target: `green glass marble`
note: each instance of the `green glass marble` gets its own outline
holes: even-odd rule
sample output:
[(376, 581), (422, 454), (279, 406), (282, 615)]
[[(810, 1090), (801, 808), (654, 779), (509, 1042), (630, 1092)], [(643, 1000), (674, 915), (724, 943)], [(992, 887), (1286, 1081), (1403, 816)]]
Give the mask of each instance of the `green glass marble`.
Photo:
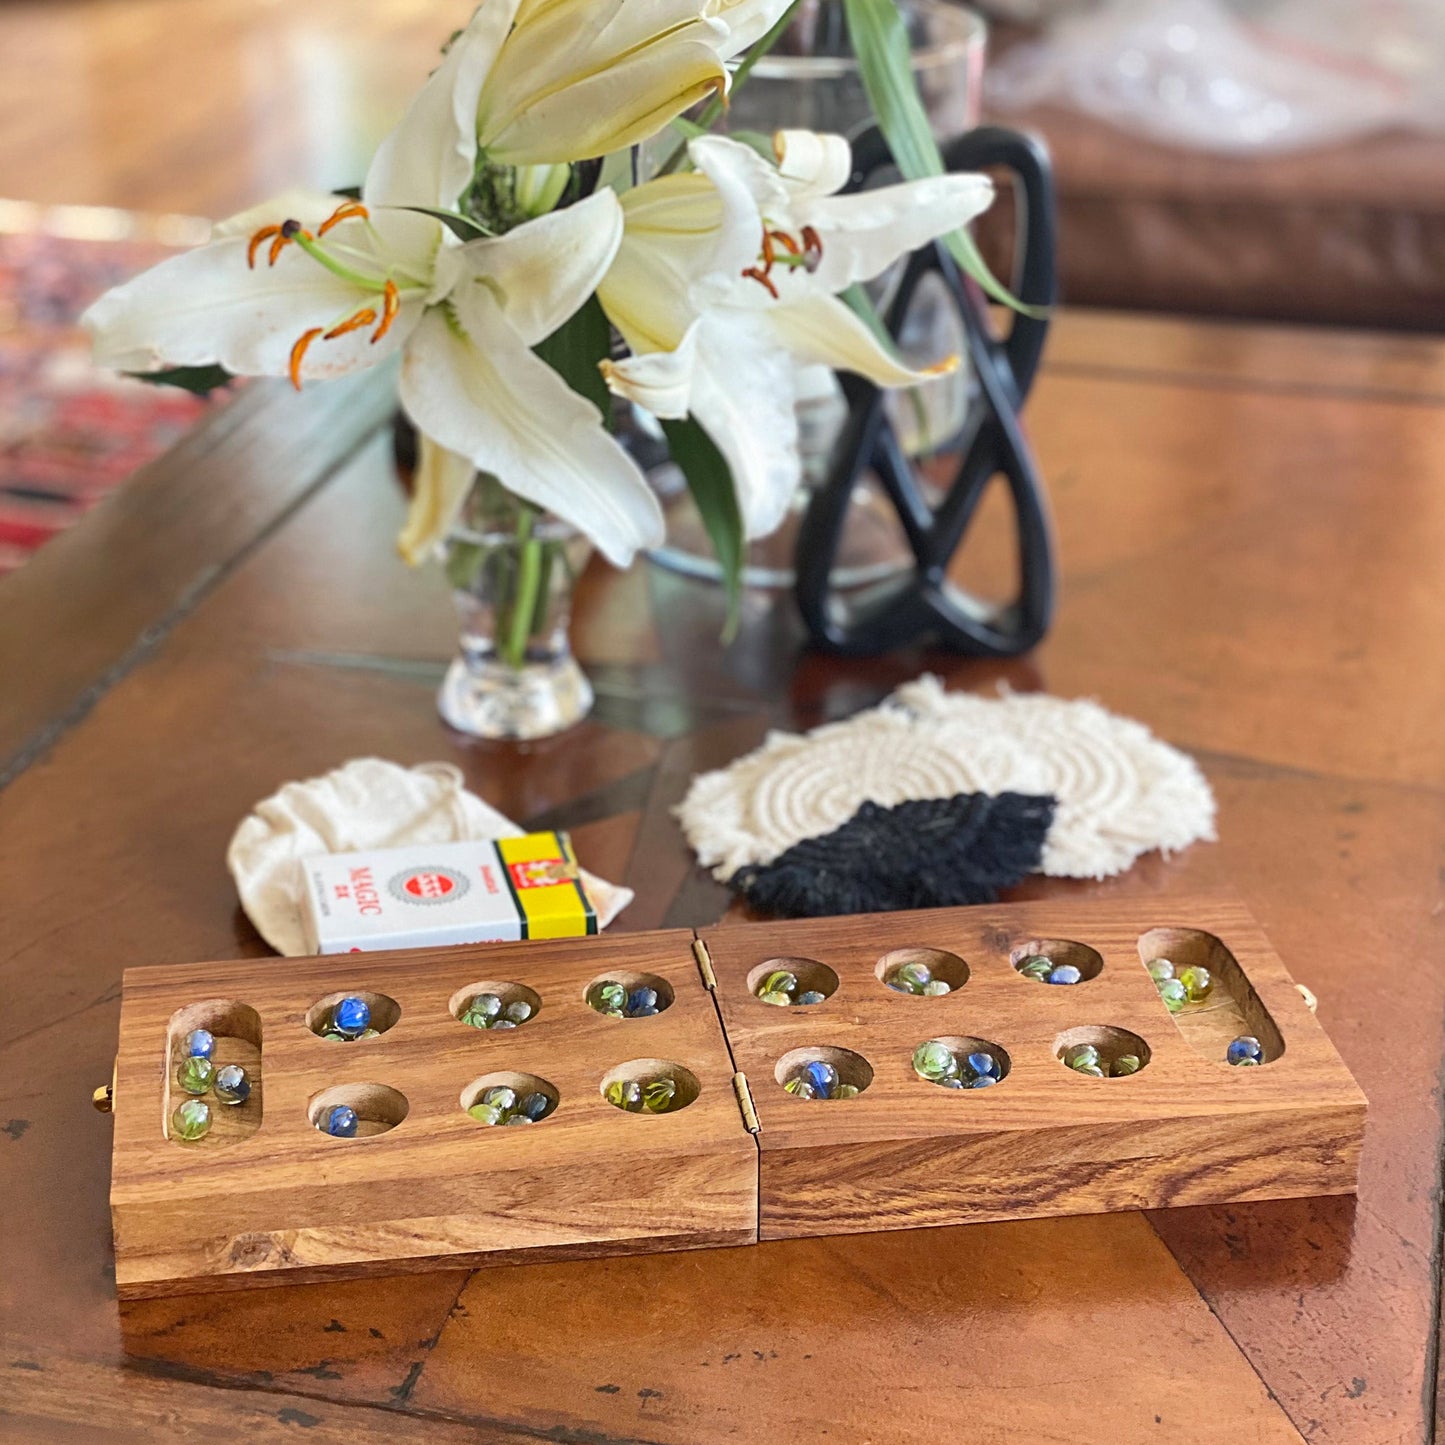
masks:
[(500, 1124), (504, 1116), (503, 1110), (494, 1105), (482, 1102), (478, 1102), (470, 1107), (467, 1112), (471, 1118), (482, 1124), (492, 1126)]
[(899, 966), (892, 974), (891, 981), (896, 987), (900, 987), (911, 993), (922, 995), (932, 978), (931, 971), (926, 964), (919, 961), (909, 961)]
[(487, 1028), (502, 1014), (502, 1000), (497, 994), (483, 993), (475, 996), (468, 1004), (460, 1018), (463, 1023), (476, 1028)]
[(605, 1097), (615, 1106), (630, 1112), (637, 1112), (643, 1109), (643, 1092), (641, 1084), (635, 1080), (618, 1080), (606, 1086)]
[(1111, 1076), (1118, 1077), (1131, 1075), (1139, 1071), (1142, 1066), (1142, 1062), (1138, 1056), (1130, 1053), (1121, 1055), (1114, 1059), (1111, 1066)]
[(1189, 1002), (1188, 994), (1184, 983), (1178, 979), (1168, 979), (1159, 984), (1158, 989), (1159, 995), (1171, 1013), (1180, 1012)]
[(1147, 966), (1148, 971), (1152, 979), (1158, 984), (1175, 977), (1175, 967), (1171, 960), (1163, 958), (1151, 961)]
[(324, 1040), (331, 1041), (348, 1041), (347, 1036), (333, 1029), (327, 1028), (320, 1035)]
[(812, 1084), (800, 1075), (787, 1079), (783, 1086), (785, 1090), (796, 1097), (804, 1099), (812, 1099), (816, 1097), (816, 1092)]
[(1261, 1059), (1249, 1057), (1240, 1057), (1229, 1061), (1233, 1067), (1259, 1067), (1263, 1062)]
[(518, 1113), (508, 1115), (502, 1121), (503, 1126), (522, 1125), (529, 1125), (534, 1122), (531, 1118), (524, 1114)]
[(1097, 1049), (1093, 1044), (1084, 1043), (1071, 1046), (1066, 1049), (1064, 1055), (1064, 1061), (1068, 1067), (1073, 1068), (1090, 1065), (1097, 1065), (1099, 1061), (1099, 1054)]
[(515, 999), (504, 1006), (502, 1017), (517, 1024), (525, 1022), (533, 1016), (534, 1011), (531, 1003), (524, 999)]
[(935, 978), (930, 980), (924, 987), (922, 991), (925, 996), (942, 996), (951, 993), (951, 986), (944, 980)]
[(215, 1074), (215, 1066), (209, 1058), (192, 1055), (186, 1057), (177, 1070), (177, 1081), (182, 1090), (191, 1095), (201, 1095), (211, 1088)]
[(857, 1085), (846, 1083), (839, 1083), (834, 1091), (833, 1097), (839, 1099), (847, 1099), (857, 1097), (860, 1091)]
[(787, 1007), (792, 1005), (793, 999), (786, 993), (779, 991), (764, 991), (758, 995), (760, 1001), (775, 1006)]
[(627, 990), (625, 985), (615, 980), (599, 980), (589, 988), (586, 1001), (591, 1008), (600, 1013), (616, 1017), (622, 1016), (627, 1000)]
[(939, 1040), (930, 1040), (918, 1046), (913, 1055), (913, 1066), (918, 1074), (934, 1083), (959, 1076), (960, 1065), (952, 1050)]
[(381, 1032), (373, 1027), (368, 1027), (363, 1031), (359, 1037), (363, 1039), (379, 1037)]
[(1097, 1078), (1107, 1077), (1104, 1069), (1099, 1063), (1073, 1065), (1074, 1072)]
[(1202, 1002), (1212, 992), (1213, 980), (1208, 970), (1201, 966), (1191, 966), (1185, 968), (1178, 976), (1178, 981), (1183, 984), (1190, 1002)]
[(764, 980), (759, 993), (782, 993), (790, 997), (798, 991), (798, 979), (794, 974), (786, 970), (775, 970)]
[(204, 1137), (211, 1127), (211, 1110), (205, 1102), (197, 1098), (187, 1098), (172, 1113), (171, 1124), (174, 1137), (186, 1142), (194, 1142)]
[(643, 1085), (642, 1090), (643, 1107), (649, 1112), (660, 1113), (669, 1111), (674, 1105), (677, 1090), (676, 1081), (669, 1077), (663, 1076), (652, 1080)]
[(517, 1092), (509, 1086), (500, 1085), (490, 1087), (482, 1094), (480, 1102), (493, 1106), (505, 1113), (512, 1110), (516, 1107), (518, 1100)]
[(1053, 967), (1053, 961), (1044, 955), (1032, 955), (1025, 958), (1017, 967), (1017, 971), (1021, 974), (1032, 979), (1040, 981), (1046, 980)]

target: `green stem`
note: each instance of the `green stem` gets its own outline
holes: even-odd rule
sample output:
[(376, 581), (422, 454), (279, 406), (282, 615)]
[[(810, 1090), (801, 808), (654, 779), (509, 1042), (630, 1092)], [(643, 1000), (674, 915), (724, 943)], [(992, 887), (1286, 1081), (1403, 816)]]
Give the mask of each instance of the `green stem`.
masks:
[(503, 662), (515, 671), (525, 664), (528, 641), (533, 628), (538, 602), (543, 543), (533, 535), (538, 511), (529, 504), (521, 501), (515, 536), (518, 554), (516, 589), (506, 621), (504, 634), (499, 640), (499, 649)]
[[(769, 31), (750, 49), (733, 74), (729, 93), (735, 92), (746, 80), (755, 64), (767, 55), (790, 24), (800, 0), (793, 1)], [(727, 102), (725, 98), (715, 93), (699, 113), (695, 123), (700, 130), (709, 131), (726, 109)], [(687, 141), (680, 142), (655, 173), (659, 176), (669, 174), (676, 170), (685, 156)]]

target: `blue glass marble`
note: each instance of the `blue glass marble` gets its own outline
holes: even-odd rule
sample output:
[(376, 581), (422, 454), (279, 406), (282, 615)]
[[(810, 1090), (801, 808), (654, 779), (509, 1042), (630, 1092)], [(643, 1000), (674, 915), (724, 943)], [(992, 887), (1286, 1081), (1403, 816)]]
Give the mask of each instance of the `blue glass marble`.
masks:
[(1252, 1036), (1238, 1036), (1227, 1046), (1226, 1061), (1232, 1065), (1257, 1065), (1263, 1062), (1262, 1047), (1258, 1039)]
[(347, 1138), (354, 1137), (357, 1133), (359, 1121), (354, 1109), (344, 1105), (338, 1105), (332, 1107), (326, 1115), (324, 1121), (325, 1132), (334, 1137)]
[(968, 1055), (965, 1061), (965, 1067), (970, 1074), (995, 1080), (1001, 1075), (1000, 1065), (992, 1054), (980, 1050)]
[(214, 1045), (214, 1037), (207, 1029), (197, 1028), (187, 1035), (184, 1046), (184, 1051), (187, 1056), (209, 1059), (213, 1057)]
[(221, 1103), (234, 1106), (244, 1104), (250, 1096), (251, 1084), (244, 1068), (236, 1064), (223, 1065), (216, 1073), (214, 1080), (214, 1093)]
[(807, 990), (797, 995), (795, 1002), (799, 1005), (813, 1005), (825, 1001), (826, 995), (820, 991), (814, 990)]
[(348, 1037), (358, 1037), (367, 1029), (371, 1020), (371, 1008), (362, 998), (349, 996), (342, 999), (333, 1007), (332, 1024), (335, 1030)]
[(978, 1074), (964, 1081), (964, 1087), (971, 1089), (976, 1089), (991, 1086), (1000, 1082), (998, 1076), (987, 1074)]
[(547, 1114), (551, 1106), (551, 1101), (548, 1096), (540, 1091), (536, 1091), (523, 1097), (518, 1106), (518, 1111), (533, 1121), (539, 1120)]
[(813, 1060), (806, 1063), (799, 1075), (812, 1086), (816, 1093), (826, 1097), (831, 1096), (839, 1081), (838, 1073), (834, 1066), (822, 1060)]
[(650, 987), (642, 986), (631, 991), (628, 996), (626, 1011), (629, 1017), (648, 1016), (657, 1011), (658, 996), (656, 990)]
[(1077, 984), (1082, 981), (1082, 974), (1076, 966), (1065, 963), (1055, 964), (1047, 976), (1047, 983), (1055, 985), (1070, 985)]

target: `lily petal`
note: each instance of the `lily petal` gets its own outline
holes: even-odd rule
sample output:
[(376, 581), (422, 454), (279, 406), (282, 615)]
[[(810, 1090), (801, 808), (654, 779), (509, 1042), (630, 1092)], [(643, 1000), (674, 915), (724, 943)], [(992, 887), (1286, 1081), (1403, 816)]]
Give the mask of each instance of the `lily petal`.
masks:
[(914, 385), (956, 369), (958, 357), (952, 357), (922, 371), (912, 370), (888, 352), (870, 329), (843, 301), (816, 291), (775, 307), (766, 313), (767, 320), (780, 341), (800, 361), (814, 362), (859, 374), (882, 388)]
[(497, 294), (507, 320), (528, 346), (536, 346), (569, 319), (597, 288), (617, 252), (623, 233), (623, 213), (614, 192), (601, 190), (577, 204), (532, 220), (499, 237), (473, 241), (455, 253), (462, 267), (462, 277), (484, 278)]
[(454, 207), (472, 177), (477, 151), (476, 118), (482, 89), (510, 28), (520, 0), (485, 0), (466, 28), (455, 38), (441, 64), (423, 86), (400, 123), (381, 143), (369, 168), (362, 197), (369, 206), (417, 206), (448, 209)]
[(720, 19), (728, 29), (726, 35), (719, 45), (719, 54), (724, 59), (734, 58), (764, 36), (786, 11), (791, 0), (711, 0), (705, 12), (708, 16)]
[(504, 316), (499, 302), (486, 287), (460, 290), (450, 303), (455, 319), (440, 307), (426, 314), (405, 353), (401, 381), (402, 404), (418, 428), (480, 469), (498, 476), (509, 490), (553, 512), (585, 532), (616, 566), (627, 567), (637, 549), (658, 544), (663, 536), (662, 510), (639, 469), (604, 429), (599, 410), (569, 388), (557, 373), (535, 356)]
[(424, 433), (418, 433), (419, 455), (413, 481), (413, 491), (405, 524), (398, 538), (398, 550), (409, 565), (415, 566), (430, 559), (436, 546), (443, 541), (457, 518), (476, 479), (476, 468), (471, 460), (435, 442)]
[(796, 196), (827, 196), (839, 190), (850, 180), (852, 170), (851, 146), (843, 136), (800, 130), (781, 130), (775, 134), (773, 143), (779, 171)]
[(698, 334), (703, 322), (698, 320), (688, 331), (675, 349), (636, 354), (617, 362), (605, 360), (600, 367), (612, 393), (635, 403), (659, 418), (678, 419), (686, 416), (690, 410), (693, 382), (697, 361)]
[[(247, 267), (247, 240), (238, 237), (214, 242), (172, 258), (103, 295), (80, 319), (93, 338), (96, 360), (120, 370), (146, 372), (176, 366), (219, 364), (237, 375), (278, 376), (287, 374), (292, 347), (304, 332), (318, 328), (325, 331), (377, 300), (374, 294), (332, 274), (296, 248), (287, 248), (274, 266)], [(404, 299), (397, 320), (381, 343), (372, 344), (368, 332), (360, 330), (310, 348), (304, 370), (306, 377), (335, 376), (376, 364), (398, 349), (422, 311), (421, 293), (412, 291)]]
[(830, 196), (797, 202), (793, 212), (799, 223), (812, 225), (822, 237), (822, 259), (812, 279), (828, 291), (837, 292), (856, 282), (873, 278), (899, 258), (934, 239), (968, 223), (990, 206), (995, 192), (992, 182), (985, 175), (961, 173), (927, 178), (845, 196)]

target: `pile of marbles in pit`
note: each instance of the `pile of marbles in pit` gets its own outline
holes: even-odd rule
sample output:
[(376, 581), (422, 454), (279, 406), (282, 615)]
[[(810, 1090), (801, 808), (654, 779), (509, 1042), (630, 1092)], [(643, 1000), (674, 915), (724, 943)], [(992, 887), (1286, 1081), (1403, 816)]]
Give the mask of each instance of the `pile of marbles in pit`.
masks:
[(185, 1038), (183, 1059), (177, 1070), (177, 1083), (187, 1096), (173, 1112), (171, 1122), (175, 1137), (185, 1142), (197, 1142), (209, 1132), (212, 1121), (211, 1107), (202, 1096), (211, 1092), (219, 1103), (231, 1106), (245, 1105), (251, 1093), (251, 1084), (244, 1068), (238, 1064), (216, 1065), (214, 1061), (215, 1038), (207, 1029), (194, 1029)]
[(535, 1011), (527, 999), (517, 998), (505, 1003), (499, 995), (487, 991), (474, 996), (460, 1015), (461, 1022), (475, 1028), (484, 1029), (514, 1029), (531, 1018)]
[(763, 1002), (776, 1006), (812, 1005), (822, 1003), (827, 996), (821, 991), (813, 989), (802, 989), (796, 975), (785, 969), (777, 969), (761, 981), (756, 990), (756, 996)]
[(833, 1100), (854, 1098), (861, 1092), (857, 1086), (843, 1081), (835, 1067), (824, 1060), (812, 1060), (796, 1065), (790, 1072), (782, 1087), (797, 1098)]
[(1161, 957), (1150, 962), (1147, 967), (1161, 999), (1170, 1013), (1179, 1013), (1191, 1003), (1202, 1003), (1212, 991), (1213, 981), (1208, 969), (1198, 965), (1187, 966), (1177, 972), (1172, 961)]
[(922, 1077), (942, 1087), (956, 1089), (972, 1089), (988, 1087), (1000, 1082), (1003, 1075), (1002, 1065), (997, 1057), (986, 1048), (976, 1049), (962, 1056), (942, 1040), (930, 1040), (918, 1046), (913, 1055), (913, 1068)]
[(665, 1074), (647, 1080), (619, 1079), (606, 1085), (603, 1092), (608, 1102), (627, 1112), (640, 1113), (665, 1113), (682, 1106), (679, 1102), (676, 1080)]
[(934, 977), (927, 964), (919, 960), (911, 960), (900, 965), (889, 974), (885, 980), (886, 986), (895, 991), (917, 996), (940, 996), (948, 994), (952, 991), (951, 985), (943, 979)]
[(1237, 1036), (1227, 1047), (1226, 1062), (1235, 1067), (1250, 1067), (1263, 1065), (1264, 1059), (1262, 1046), (1255, 1036)]
[(356, 996), (347, 996), (338, 1001), (332, 1008), (324, 1024), (318, 1031), (322, 1038), (334, 1041), (352, 1041), (363, 1038), (378, 1037), (379, 1031), (371, 1027), (371, 1009), (364, 999)]
[(1017, 970), (1021, 975), (1039, 982), (1055, 985), (1074, 985), (1083, 981), (1083, 975), (1077, 966), (1064, 962), (1057, 962), (1045, 955), (1035, 954), (1024, 958), (1017, 966)]
[(535, 1091), (524, 1093), (507, 1085), (494, 1085), (485, 1090), (476, 1102), (468, 1108), (467, 1113), (475, 1121), (490, 1126), (525, 1125), (540, 1121), (553, 1110), (553, 1101), (546, 1093)]
[(1138, 1072), (1142, 1066), (1142, 1060), (1134, 1053), (1123, 1053), (1111, 1058), (1101, 1053), (1094, 1044), (1083, 1043), (1070, 1046), (1063, 1053), (1062, 1060), (1066, 1066), (1075, 1072), (1097, 1078), (1124, 1077)]
[(661, 1000), (657, 990), (645, 984), (630, 989), (620, 980), (602, 979), (590, 985), (585, 1000), (593, 1010), (608, 1017), (621, 1018), (635, 1018), (655, 1016), (666, 1006)]

